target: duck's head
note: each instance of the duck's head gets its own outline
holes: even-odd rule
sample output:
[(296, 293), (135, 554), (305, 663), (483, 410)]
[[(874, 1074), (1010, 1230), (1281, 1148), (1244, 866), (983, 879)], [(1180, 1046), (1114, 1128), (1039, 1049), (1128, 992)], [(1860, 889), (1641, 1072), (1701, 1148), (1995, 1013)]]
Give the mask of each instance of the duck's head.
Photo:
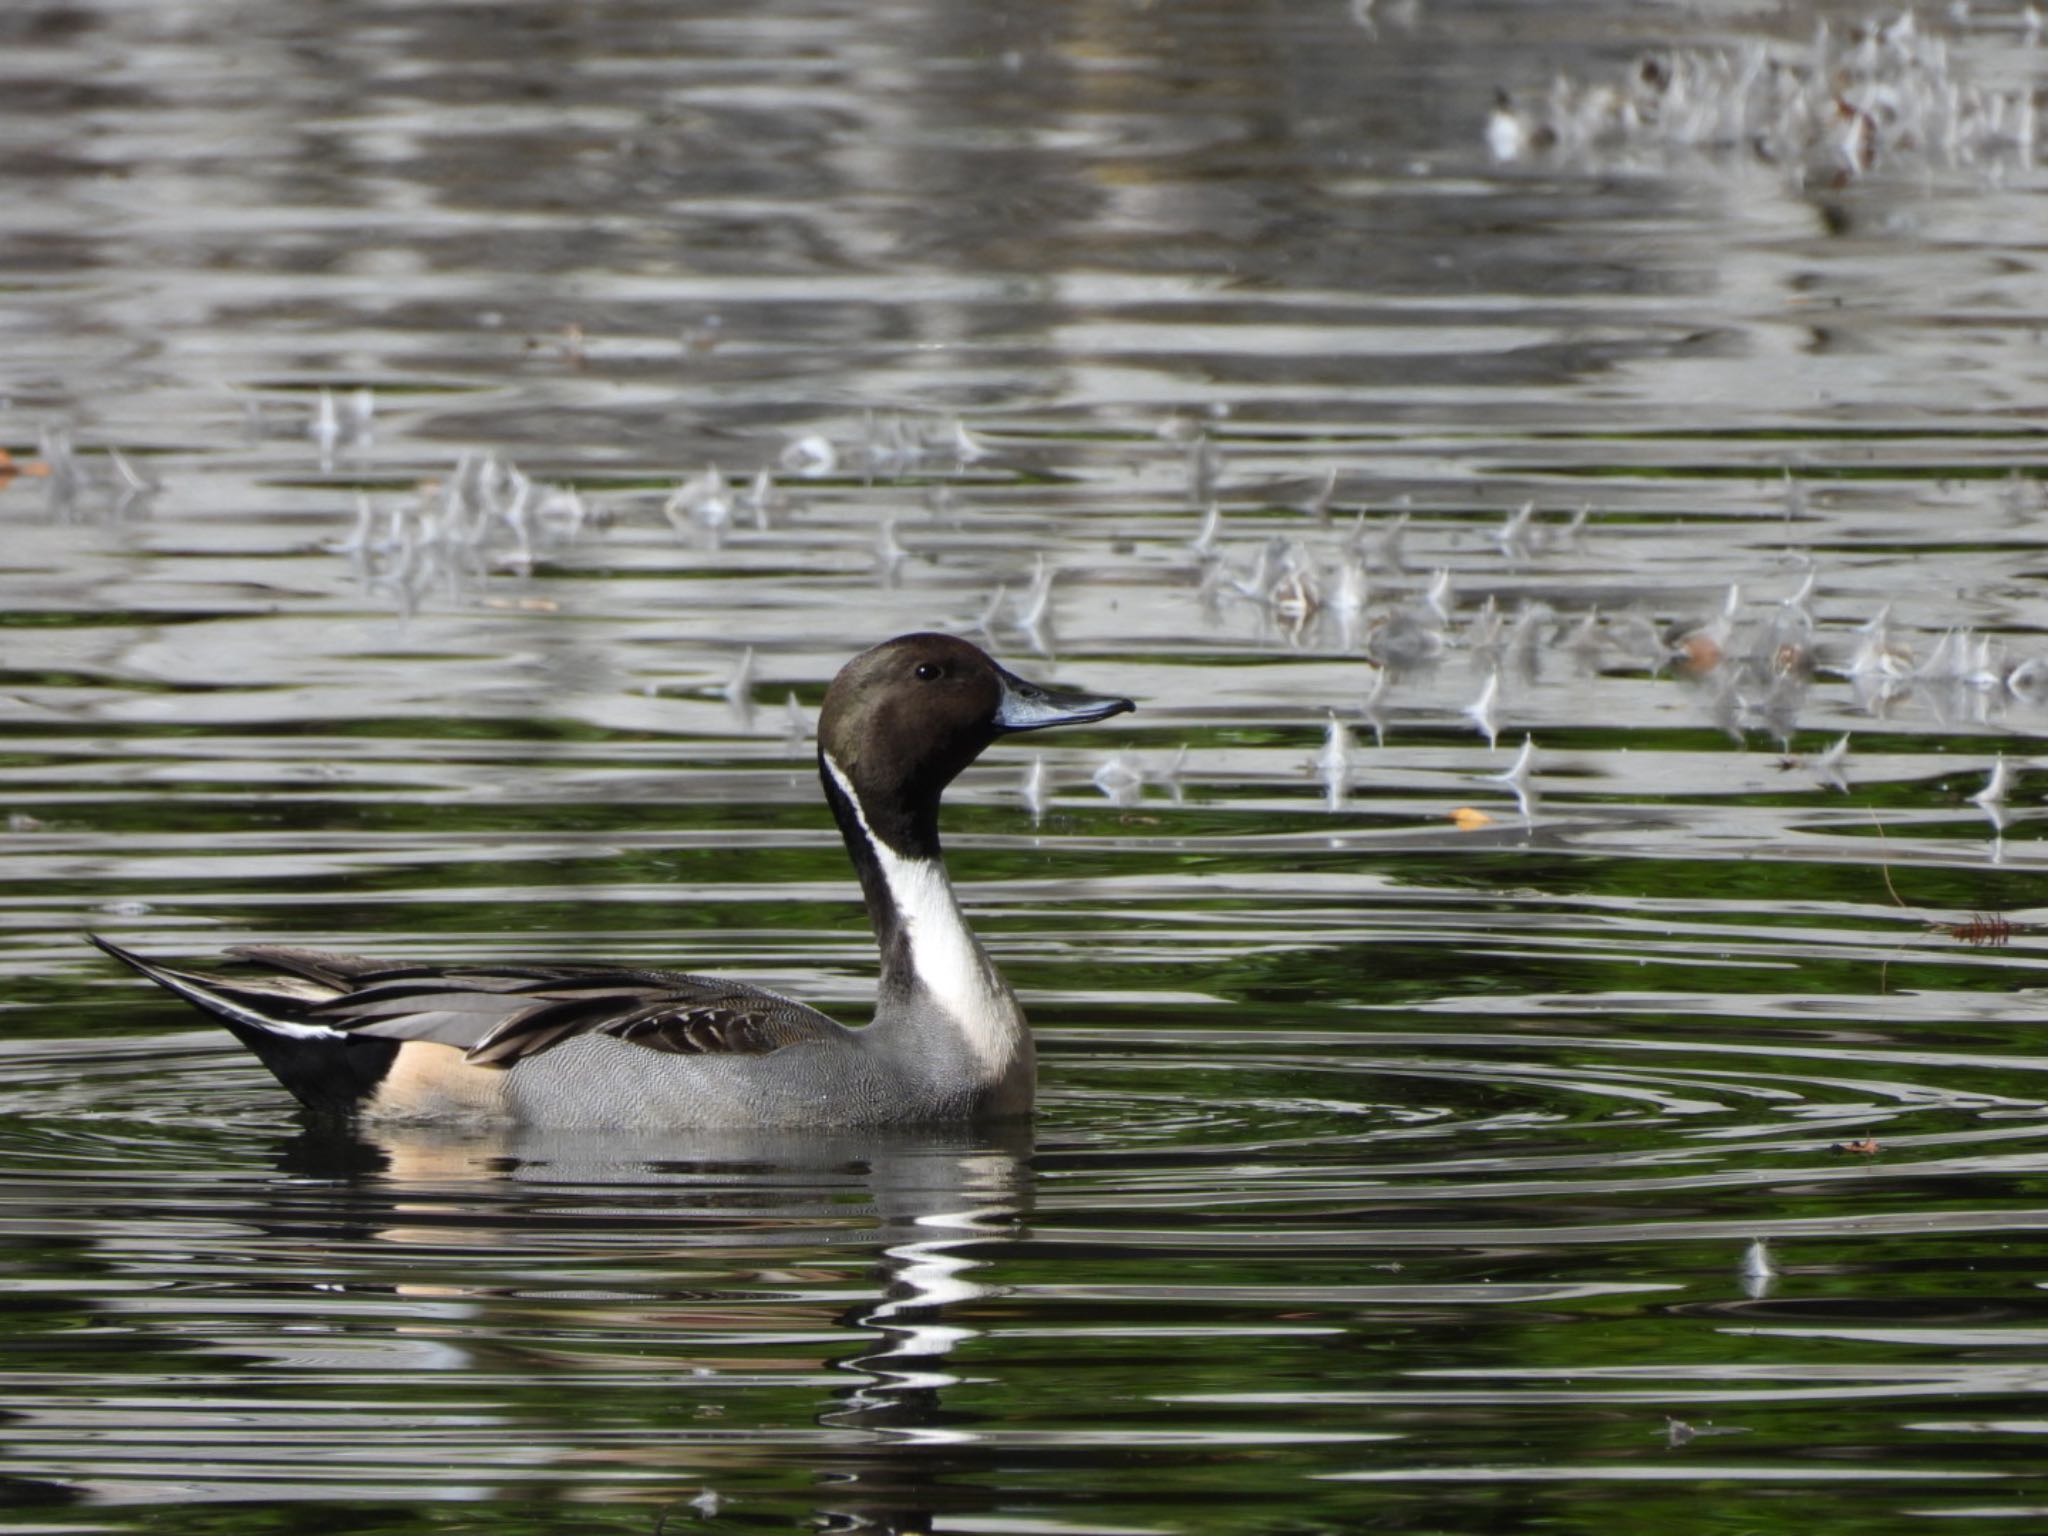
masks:
[(828, 690), (817, 728), (822, 771), (829, 790), (851, 791), (868, 829), (902, 855), (935, 853), (937, 804), (944, 788), (1000, 735), (1061, 725), (1089, 723), (1135, 709), (1130, 699), (1042, 687), (1019, 679), (969, 642), (937, 633), (917, 633), (894, 638), (855, 657), (843, 667)]

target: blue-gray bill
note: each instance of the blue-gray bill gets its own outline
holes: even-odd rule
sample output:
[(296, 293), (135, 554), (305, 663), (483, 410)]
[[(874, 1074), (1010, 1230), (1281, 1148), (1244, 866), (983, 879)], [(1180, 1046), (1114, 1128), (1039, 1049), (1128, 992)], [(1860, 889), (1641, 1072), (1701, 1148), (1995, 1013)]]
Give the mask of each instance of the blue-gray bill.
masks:
[(1012, 733), (1065, 725), (1090, 723), (1135, 710), (1135, 704), (1127, 698), (1093, 695), (1078, 691), (1050, 688), (1024, 681), (998, 667), (997, 674), (1003, 692), (992, 723), (1000, 733)]

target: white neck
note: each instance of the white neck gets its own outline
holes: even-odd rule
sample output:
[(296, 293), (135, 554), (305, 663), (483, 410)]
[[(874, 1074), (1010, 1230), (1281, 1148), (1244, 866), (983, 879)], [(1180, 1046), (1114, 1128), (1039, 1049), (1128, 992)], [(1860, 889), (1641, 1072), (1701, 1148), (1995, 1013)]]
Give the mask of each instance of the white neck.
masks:
[(844, 794), (876, 859), (908, 945), (910, 962), (917, 984), (955, 1026), (992, 1081), (1002, 1076), (1015, 1060), (1026, 1026), (1015, 996), (966, 923), (941, 860), (901, 856), (875, 836), (851, 781), (828, 752), (822, 758), (837, 788)]

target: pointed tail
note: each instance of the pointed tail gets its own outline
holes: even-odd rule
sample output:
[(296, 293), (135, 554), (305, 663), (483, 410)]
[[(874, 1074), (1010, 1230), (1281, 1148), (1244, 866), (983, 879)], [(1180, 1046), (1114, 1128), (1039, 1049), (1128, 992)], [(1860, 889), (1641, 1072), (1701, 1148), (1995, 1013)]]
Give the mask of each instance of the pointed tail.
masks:
[(398, 1042), (359, 1036), (301, 1018), (306, 998), (294, 1001), (281, 992), (268, 995), (258, 985), (241, 986), (230, 980), (161, 966), (94, 933), (86, 938), (105, 953), (215, 1018), (258, 1058), (299, 1101), (309, 1109), (330, 1113), (351, 1111), (376, 1090), (397, 1054)]

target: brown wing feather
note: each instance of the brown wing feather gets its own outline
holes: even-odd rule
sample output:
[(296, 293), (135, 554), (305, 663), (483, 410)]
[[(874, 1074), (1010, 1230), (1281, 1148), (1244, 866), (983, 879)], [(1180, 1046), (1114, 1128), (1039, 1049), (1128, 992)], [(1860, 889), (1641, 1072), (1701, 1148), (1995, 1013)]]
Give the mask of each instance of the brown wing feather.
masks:
[(666, 1054), (762, 1054), (842, 1032), (838, 1024), (814, 1009), (742, 983), (671, 972), (585, 964), (498, 965), (490, 963), (446, 968), (378, 962), (315, 950), (250, 946), (236, 952), (239, 957), (275, 968), (332, 994), (305, 998), (297, 1014), (307, 1022), (379, 1039), (428, 1041), (456, 1047), (474, 1064), (506, 1068), (583, 1034), (604, 1034)]
[(602, 1033), (645, 1048), (669, 1054), (763, 1054), (839, 1032), (841, 1027), (821, 1013), (770, 993), (713, 978), (673, 975), (660, 987), (558, 998), (509, 1017), (469, 1051), (469, 1059), (480, 1064), (509, 1065), (582, 1033)]

